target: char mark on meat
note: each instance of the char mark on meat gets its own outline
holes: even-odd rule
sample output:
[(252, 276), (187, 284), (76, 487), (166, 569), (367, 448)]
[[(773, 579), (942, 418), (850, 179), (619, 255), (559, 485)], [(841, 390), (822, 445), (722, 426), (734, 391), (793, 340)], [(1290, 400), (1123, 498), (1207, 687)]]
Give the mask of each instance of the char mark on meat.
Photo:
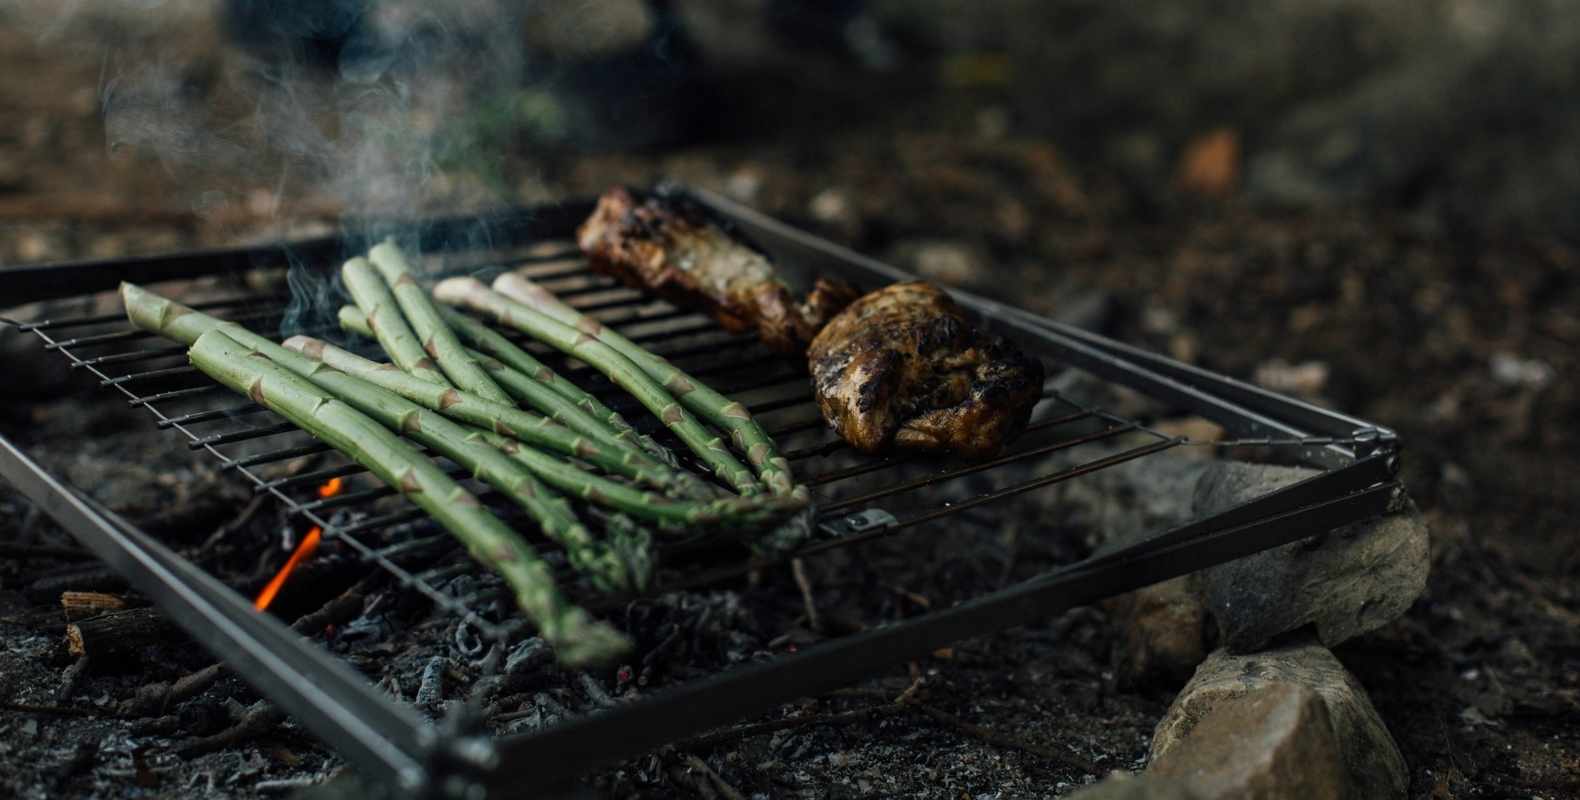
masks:
[(950, 452), (975, 459), (991, 457), (1022, 432), (1041, 393), (1044, 366), (1006, 340), (980, 331), (948, 295), (926, 282), (895, 284), (863, 296), (832, 319), (810, 344), (808, 355), (817, 399), (823, 415), (843, 438), (861, 451), (875, 453), (894, 447)]
[(732, 333), (754, 330), (771, 349), (788, 354), (801, 354), (824, 323), (857, 296), (855, 290), (842, 282), (819, 278), (812, 292), (799, 303), (765, 256), (712, 221), (704, 209), (684, 200), (655, 194), (639, 200), (630, 190), (619, 187), (607, 191), (578, 232), (578, 243), (594, 269), (613, 276), (630, 286), (652, 291), (682, 307), (701, 308)]

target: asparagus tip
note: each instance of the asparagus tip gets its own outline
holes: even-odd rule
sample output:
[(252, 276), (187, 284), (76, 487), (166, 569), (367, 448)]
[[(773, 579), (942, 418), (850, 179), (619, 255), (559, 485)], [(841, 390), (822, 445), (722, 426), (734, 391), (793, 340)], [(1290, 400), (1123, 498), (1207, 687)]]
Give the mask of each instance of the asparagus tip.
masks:
[(289, 350), (300, 353), (315, 360), (321, 360), (325, 343), (319, 339), (304, 335), (295, 335), (282, 342), (282, 346)]
[(434, 297), (444, 303), (458, 306), (458, 300), (479, 288), (485, 288), (479, 279), (469, 276), (457, 276), (444, 279), (435, 284), (432, 291)]

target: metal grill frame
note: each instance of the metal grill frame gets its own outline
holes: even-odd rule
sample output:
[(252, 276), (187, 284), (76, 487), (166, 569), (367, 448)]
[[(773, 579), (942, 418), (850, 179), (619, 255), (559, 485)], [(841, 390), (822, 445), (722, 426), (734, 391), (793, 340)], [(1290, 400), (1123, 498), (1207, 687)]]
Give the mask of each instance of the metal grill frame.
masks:
[[(530, 770), (533, 792), (561, 784), (602, 763), (626, 757), (802, 696), (828, 691), (961, 639), (1035, 621), (1064, 610), (1395, 510), (1403, 500), (1396, 478), (1400, 444), (1392, 431), (957, 290), (956, 299), (1029, 349), (1217, 422), (1241, 443), (1274, 442), (1323, 473), (1234, 508), (952, 607), (661, 691), (640, 700), (539, 731), (495, 739), (460, 721), (438, 728), (374, 690), (365, 678), (268, 615), (258, 615), (237, 593), (49, 473), (13, 444), (0, 438), (0, 473), (250, 683), (355, 764), (365, 776), (411, 795), (456, 795), (478, 787), (497, 797), (523, 793), (522, 772)], [(22, 303), (111, 289), (121, 280), (149, 283), (283, 265), (289, 261), (335, 262), (369, 243), (352, 237), (323, 237), (281, 245), (192, 252), (167, 256), (4, 269), (0, 278), (12, 303)], [(307, 520), (337, 534), (362, 556), (484, 632), (500, 633), (494, 625), (397, 565), (330, 519), (324, 507), (301, 504), (285, 489), (349, 469), (343, 467), (270, 482), (217, 448), (246, 435), (199, 436), (186, 425), (246, 408), (216, 409), (183, 418), (170, 418), (98, 367), (135, 360), (135, 355), (90, 363), (37, 329), (38, 335), (77, 364), (154, 412), (158, 425), (186, 434), (191, 448), (206, 450)], [(915, 277), (707, 192), (682, 189), (787, 265), (872, 286)], [(482, 220), (472, 216), (428, 221), (417, 227), (422, 248), (440, 250), (484, 226), (495, 248), (567, 237), (591, 209), (590, 201), (516, 210)], [(1152, 431), (1153, 442), (905, 521), (914, 524), (1174, 447), (1182, 442)], [(861, 530), (858, 516), (840, 530), (844, 537), (812, 545), (804, 555), (896, 532), (894, 527)], [(844, 499), (824, 510), (854, 508), (899, 489), (889, 487), (874, 496)], [(1104, 434), (1145, 428), (1110, 414)], [(1066, 421), (1105, 416), (1103, 410), (1075, 407)], [(391, 524), (380, 517), (348, 528)], [(790, 455), (817, 456), (820, 445)], [(948, 475), (998, 466), (998, 460)], [(851, 475), (879, 467), (853, 466)]]

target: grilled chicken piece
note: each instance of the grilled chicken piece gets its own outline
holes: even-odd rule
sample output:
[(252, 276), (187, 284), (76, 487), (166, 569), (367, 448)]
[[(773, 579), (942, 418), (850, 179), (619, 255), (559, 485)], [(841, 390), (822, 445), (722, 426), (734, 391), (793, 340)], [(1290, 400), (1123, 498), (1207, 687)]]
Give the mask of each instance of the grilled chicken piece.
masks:
[(764, 342), (775, 351), (800, 355), (825, 322), (859, 294), (845, 283), (820, 278), (806, 300), (798, 302), (763, 254), (737, 239), (709, 219), (704, 210), (689, 202), (655, 195), (639, 202), (628, 189), (617, 187), (606, 192), (578, 232), (578, 242), (594, 269), (616, 277), (628, 285), (651, 290), (682, 307), (702, 307), (727, 330), (738, 332), (756, 329)]
[(876, 453), (890, 447), (946, 451), (977, 460), (993, 456), (1023, 431), (1040, 394), (1045, 372), (1040, 361), (1023, 353), (1006, 339), (981, 332), (949, 296), (925, 281), (891, 285), (861, 297), (832, 319), (813, 340), (807, 352), (816, 395), (823, 416), (845, 440), (863, 452)]

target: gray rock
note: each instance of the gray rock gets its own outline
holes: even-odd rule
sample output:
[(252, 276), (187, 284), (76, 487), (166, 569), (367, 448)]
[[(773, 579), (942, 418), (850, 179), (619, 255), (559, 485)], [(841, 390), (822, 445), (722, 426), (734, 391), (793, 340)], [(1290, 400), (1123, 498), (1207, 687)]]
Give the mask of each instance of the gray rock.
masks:
[(1404, 758), (1363, 689), (1326, 647), (1308, 640), (1279, 649), (1250, 655), (1236, 655), (1220, 649), (1205, 660), (1155, 730), (1150, 756), (1149, 777), (1188, 781), (1194, 790), (1207, 797), (1293, 798), (1349, 797), (1385, 800), (1404, 796), (1409, 783)]
[[(1180, 454), (1166, 453), (1124, 462), (1062, 485), (1053, 502), (1074, 527), (1092, 532), (1090, 542), (1098, 553), (1131, 544), (1143, 536), (1163, 531), (1186, 522), (1192, 518), (1197, 487), (1207, 468), (1207, 462), (1192, 458), (1182, 449)], [(1111, 445), (1078, 447), (1064, 454), (1060, 464), (1067, 466), (1099, 459), (1152, 440), (1146, 434), (1133, 437), (1121, 437)]]
[(1339, 800), (1343, 795), (1338, 743), (1324, 703), (1312, 689), (1292, 684), (1273, 684), (1214, 708), (1190, 728), (1188, 745), (1171, 750), (1154, 764), (1150, 776), (1155, 780), (1180, 780), (1205, 797), (1264, 798), (1299, 798), (1303, 800)]
[[(1207, 468), (1206, 461), (1171, 454), (1129, 461), (1065, 485), (1056, 498), (1060, 512), (1068, 515), (1074, 526), (1091, 532), (1097, 553), (1126, 546), (1143, 536), (1157, 533), (1190, 521), (1195, 487)], [(1204, 605), (1184, 577), (1105, 600), (1102, 606), (1120, 630), (1120, 639), (1112, 657), (1119, 684), (1125, 687), (1183, 683), (1206, 654)], [(1092, 460), (1128, 445), (1123, 443), (1113, 448), (1080, 448), (1070, 457), (1082, 461)]]
[[(1195, 576), (1195, 588), (1218, 627), (1221, 642), (1235, 653), (1256, 650), (1275, 636), (1313, 624), (1319, 640), (1330, 647), (1387, 624), (1404, 613), (1424, 589), (1429, 568), (1429, 534), (1420, 514), (1412, 507), (1407, 511), (1293, 543), (1206, 570)], [(1217, 512), (1316, 474), (1312, 469), (1214, 461), (1196, 485), (1195, 512), (1198, 517)]]
[(1204, 609), (1199, 599), (1191, 590), (1187, 576), (1143, 588), (1105, 601), (1103, 607), (1120, 626), (1119, 641), (1114, 653), (1115, 673), (1121, 688), (1154, 684), (1178, 685), (1187, 679), (1206, 654), (1206, 623)]

